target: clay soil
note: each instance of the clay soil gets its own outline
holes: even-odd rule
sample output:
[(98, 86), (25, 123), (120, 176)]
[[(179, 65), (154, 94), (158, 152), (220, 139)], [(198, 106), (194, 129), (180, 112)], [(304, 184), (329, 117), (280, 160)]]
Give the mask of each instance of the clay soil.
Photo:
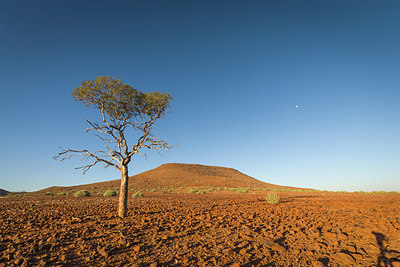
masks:
[(117, 217), (117, 198), (96, 196), (81, 198), (69, 196), (26, 196), (17, 198), (5, 197), (0, 198), (0, 266), (49, 266), (233, 266), (400, 266), (400, 194), (379, 194), (306, 192), (280, 192), (281, 204), (268, 204), (265, 199), (266, 192), (252, 192), (240, 194), (215, 192), (202, 195), (184, 193), (178, 194), (146, 193), (143, 198), (129, 200), (129, 215), (123, 220)]

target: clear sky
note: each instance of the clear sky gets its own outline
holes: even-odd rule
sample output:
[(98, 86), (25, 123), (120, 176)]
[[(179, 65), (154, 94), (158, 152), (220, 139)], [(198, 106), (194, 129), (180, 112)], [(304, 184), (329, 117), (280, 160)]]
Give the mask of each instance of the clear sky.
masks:
[(32, 191), (55, 185), (76, 185), (120, 178), (118, 171), (110, 168), (105, 171), (101, 164), (84, 175), (73, 168), (81, 165), (79, 158), (61, 164), (51, 158), (59, 152), (59, 148), (94, 149), (103, 147), (96, 137), (83, 133), (87, 126), (85, 118), (98, 119), (98, 113), (73, 100), (71, 93), (83, 80), (95, 79), (99, 75), (115, 76), (139, 90), (168, 92), (173, 96), (172, 111), (156, 128), (155, 134), (180, 145), (162, 156), (151, 152), (147, 161), (140, 156), (134, 158), (130, 166), (130, 175), (136, 174), (169, 162), (192, 163), (230, 167), (261, 180), (275, 184), (329, 190), (400, 190), (400, 1), (280, 1), (172, 1), (52, 1), (0, 1), (0, 126), (0, 188), (13, 191), (20, 190)]

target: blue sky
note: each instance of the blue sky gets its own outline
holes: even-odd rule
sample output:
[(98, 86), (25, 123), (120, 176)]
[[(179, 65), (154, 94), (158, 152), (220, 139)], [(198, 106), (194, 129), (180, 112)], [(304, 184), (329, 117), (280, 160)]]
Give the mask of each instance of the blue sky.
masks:
[(96, 149), (103, 146), (93, 135), (83, 133), (87, 126), (84, 118), (97, 119), (99, 114), (74, 101), (70, 93), (84, 80), (94, 79), (99, 75), (115, 76), (139, 90), (168, 92), (173, 96), (172, 111), (156, 128), (155, 134), (180, 145), (162, 156), (151, 152), (147, 161), (139, 156), (134, 158), (130, 166), (130, 175), (136, 174), (170, 162), (193, 163), (231, 167), (266, 182), (282, 185), (331, 190), (400, 190), (400, 33), (400, 1), (111, 1), (39, 1), (0, 1), (0, 86), (1, 92), (0, 189), (32, 191), (55, 185), (76, 185), (120, 178), (118, 171), (97, 166), (85, 175), (73, 168), (82, 164), (78, 158), (60, 164), (51, 158), (59, 152), (59, 147)]

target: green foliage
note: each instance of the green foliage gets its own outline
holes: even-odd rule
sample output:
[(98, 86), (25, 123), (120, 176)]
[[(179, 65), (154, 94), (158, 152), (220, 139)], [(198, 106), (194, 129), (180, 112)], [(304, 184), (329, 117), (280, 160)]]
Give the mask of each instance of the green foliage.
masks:
[(196, 193), (198, 194), (205, 194), (207, 193), (203, 190), (201, 190)]
[(188, 194), (189, 193), (193, 194), (197, 192), (198, 191), (192, 188), (189, 188), (188, 190)]
[(111, 190), (106, 190), (108, 191), (104, 192), (103, 196), (106, 197), (108, 197), (117, 196), (117, 192), (115, 190), (109, 189)]
[(9, 197), (23, 197), (25, 193), (19, 192), (8, 192), (7, 195)]
[(95, 80), (83, 81), (81, 85), (75, 89), (74, 89), (72, 94), (76, 101), (81, 101), (88, 107), (92, 105), (98, 109), (103, 111), (112, 118), (119, 120), (130, 119), (137, 116), (149, 116), (151, 117), (163, 115), (168, 107), (172, 99), (171, 95), (157, 92), (144, 93), (132, 88), (130, 85), (124, 84), (121, 80), (107, 76), (98, 76)]
[(48, 196), (54, 196), (54, 193), (50, 192), (46, 192), (45, 195)]
[(280, 202), (280, 198), (278, 194), (274, 193), (270, 192), (272, 193), (268, 193), (266, 197), (267, 202), (271, 204), (276, 204)]
[(247, 193), (248, 191), (249, 190), (239, 187), (237, 188), (226, 188), (226, 190), (232, 191), (238, 193)]
[(247, 190), (242, 188), (238, 188), (236, 191), (236, 193), (246, 193), (249, 191)]
[(134, 198), (143, 198), (144, 196), (144, 194), (140, 191), (135, 192), (132, 196)]
[(87, 191), (85, 190), (81, 190), (74, 193), (75, 198), (76, 197), (89, 197), (90, 195), (91, 194)]
[(64, 192), (60, 192), (58, 193), (56, 194), (61, 196), (62, 195), (66, 195), (68, 194)]

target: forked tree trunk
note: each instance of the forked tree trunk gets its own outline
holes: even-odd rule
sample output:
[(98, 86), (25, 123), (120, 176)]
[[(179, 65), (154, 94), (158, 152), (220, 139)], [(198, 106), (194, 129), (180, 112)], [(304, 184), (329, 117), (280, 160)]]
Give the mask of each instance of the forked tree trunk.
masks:
[(127, 166), (123, 166), (121, 169), (121, 183), (120, 188), (119, 203), (118, 216), (122, 218), (126, 217), (127, 213), (128, 189), (128, 170)]

